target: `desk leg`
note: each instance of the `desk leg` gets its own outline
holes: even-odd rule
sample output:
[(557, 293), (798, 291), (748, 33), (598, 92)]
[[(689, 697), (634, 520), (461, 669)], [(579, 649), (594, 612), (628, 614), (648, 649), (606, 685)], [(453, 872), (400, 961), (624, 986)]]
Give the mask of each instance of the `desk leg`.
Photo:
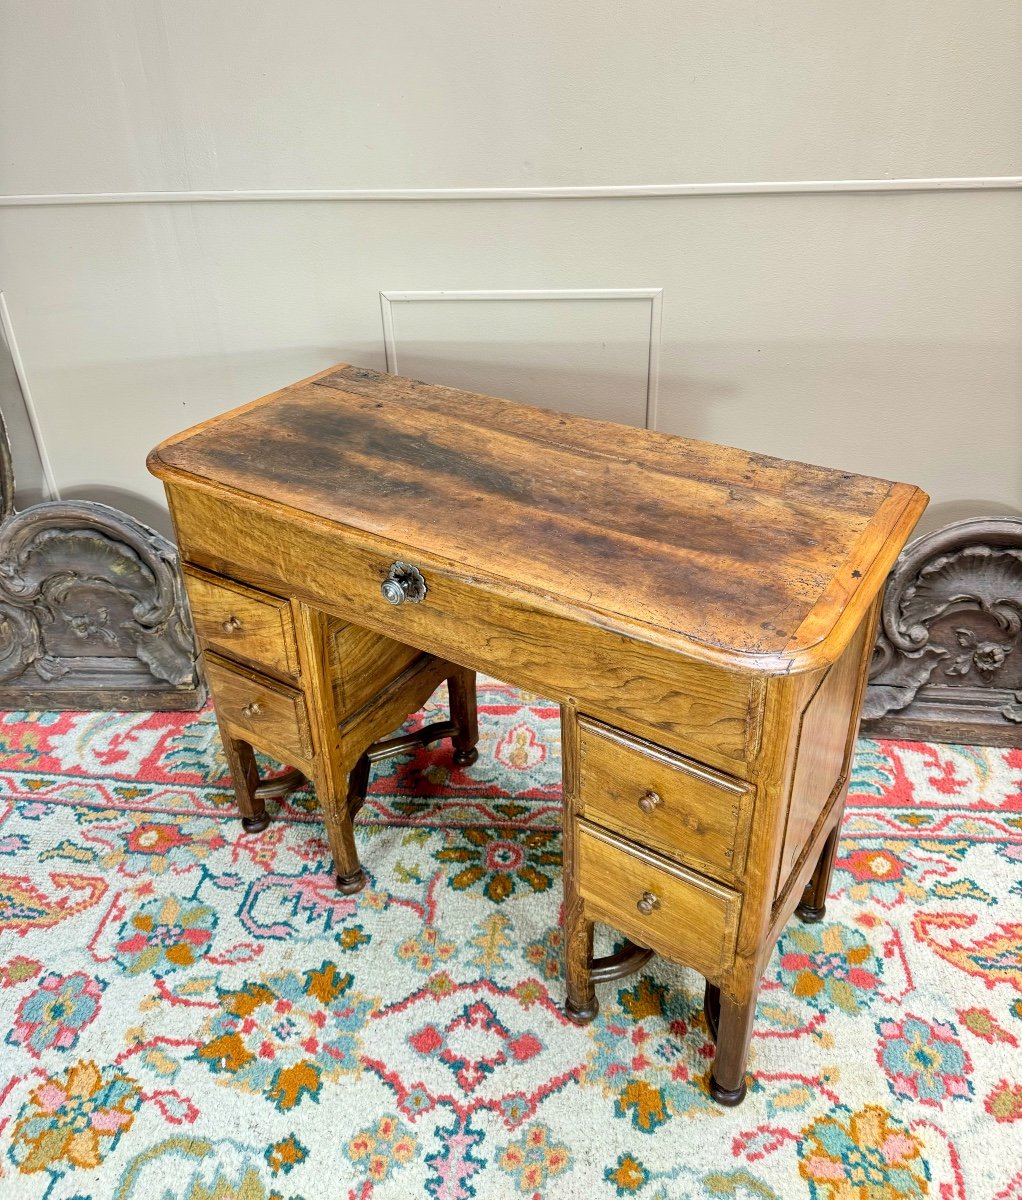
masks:
[(710, 1094), (717, 1103), (730, 1107), (740, 1104), (745, 1097), (747, 1089), (746, 1066), (756, 1008), (758, 984), (756, 979), (751, 996), (736, 1002), (726, 996), (722, 996), (717, 988), (707, 985), (704, 1007), (711, 1032), (715, 1034), (717, 1044), (715, 1057), (710, 1077)]
[(834, 860), (839, 839), (843, 810), (842, 804), (836, 823), (824, 843), (819, 860), (812, 876), (806, 886), (801, 899), (795, 910), (798, 917), (805, 923), (817, 923), (824, 919), (826, 911), (826, 901), (829, 890)]
[(566, 895), (564, 910), (564, 948), (567, 998), (564, 1006), (566, 1016), (577, 1025), (589, 1024), (600, 1010), (590, 969), (593, 949), (593, 922), (586, 919), (582, 900), (578, 897), (571, 899)]
[(599, 1010), (591, 968), (593, 952), (593, 921), (587, 918), (584, 902), (577, 889), (577, 826), (579, 805), (578, 784), (578, 760), (579, 754), (576, 717), (573, 708), (561, 706), (563, 792), (562, 829), (564, 897), (562, 924), (566, 991), (565, 1014), (574, 1024), (583, 1025), (593, 1021)]
[(232, 776), (236, 801), (241, 814), (242, 826), (247, 833), (258, 833), (268, 826), (270, 818), (266, 811), (264, 800), (256, 793), (260, 781), (253, 749), (247, 742), (233, 738), (221, 725), (221, 738)]
[(349, 797), (361, 787), (363, 793), (368, 777), (368, 762), (362, 767), (361, 761), (347, 762), (343, 758), (338, 730), (338, 720), (331, 678), (328, 619), (324, 614), (297, 601), (292, 601), (304, 692), (313, 742), (312, 780), (323, 814), (337, 878), (338, 889), (345, 894), (354, 894), (365, 885), (366, 879), (360, 864), (354, 838)]
[(459, 731), (453, 738), (454, 751), (453, 760), (457, 766), (469, 766), (477, 760), (478, 724), (476, 686), (476, 676), (474, 671), (460, 667), (457, 672), (448, 677), (449, 700), (451, 720), (457, 724)]
[[(336, 833), (330, 832), (331, 847), (337, 873), (337, 887), (342, 894), (355, 894), (365, 886), (366, 877), (359, 862), (357, 849), (354, 842), (353, 817), (365, 800), (368, 789), (371, 765), (367, 755), (362, 754), (347, 775), (346, 809), (345, 817)], [(335, 848), (335, 838), (340, 842), (340, 849)]]

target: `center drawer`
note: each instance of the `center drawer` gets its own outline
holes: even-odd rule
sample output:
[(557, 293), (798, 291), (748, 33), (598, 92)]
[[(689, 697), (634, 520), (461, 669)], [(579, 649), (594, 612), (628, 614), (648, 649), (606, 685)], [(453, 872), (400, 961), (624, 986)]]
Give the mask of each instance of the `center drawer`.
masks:
[(743, 869), (753, 788), (748, 785), (584, 717), (579, 717), (580, 795), (584, 817), (652, 847), (674, 859), (714, 874), (739, 875)]
[[(168, 485), (168, 494), (183, 555), (192, 563), (292, 595), (340, 619), (444, 659), (498, 677), (511, 672), (516, 683), (558, 702), (571, 698), (598, 718), (730, 772), (746, 775), (759, 747), (764, 684), (758, 675), (681, 652), (676, 647), (609, 628), (571, 598), (531, 595), (502, 575), (485, 576), (387, 542), (383, 535), (352, 529), (311, 516), (251, 502), (243, 497)], [(421, 602), (388, 603), (380, 589), (397, 563), (414, 565), (424, 577), (426, 592)], [(498, 554), (492, 557), (495, 572), (505, 568)]]
[(663, 956), (693, 968), (710, 979), (717, 977), (733, 962), (741, 900), (739, 893), (697, 876), (580, 822), (577, 827), (578, 849), (578, 888), (589, 916), (603, 922)]

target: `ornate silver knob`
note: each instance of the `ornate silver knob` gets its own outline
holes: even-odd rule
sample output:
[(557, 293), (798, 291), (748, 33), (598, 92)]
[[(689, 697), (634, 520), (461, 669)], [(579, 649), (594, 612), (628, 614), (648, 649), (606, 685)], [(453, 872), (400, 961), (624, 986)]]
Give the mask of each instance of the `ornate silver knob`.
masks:
[(638, 806), (644, 813), (649, 814), (653, 813), (663, 802), (661, 796), (655, 791), (650, 789), (638, 800)]
[(413, 603), (419, 603), (425, 597), (427, 589), (422, 574), (412, 565), (398, 561), (389, 568), (388, 577), (381, 583), (381, 592), (386, 601), (393, 605), (398, 605), (407, 600)]
[(247, 717), (251, 718), (260, 715), (262, 711), (262, 707), (256, 700), (245, 705), (242, 709), (242, 714)]
[(381, 590), (384, 597), (390, 604), (397, 605), (403, 603), (406, 598), (406, 594), (405, 590), (397, 580), (389, 578), (381, 584)]
[(228, 619), (222, 622), (222, 629), (227, 633), (231, 633), (235, 632), (241, 628), (242, 623), (236, 615), (231, 615)]
[(636, 906), (638, 911), (645, 916), (649, 916), (658, 907), (660, 902), (658, 897), (654, 893), (647, 891), (641, 897)]

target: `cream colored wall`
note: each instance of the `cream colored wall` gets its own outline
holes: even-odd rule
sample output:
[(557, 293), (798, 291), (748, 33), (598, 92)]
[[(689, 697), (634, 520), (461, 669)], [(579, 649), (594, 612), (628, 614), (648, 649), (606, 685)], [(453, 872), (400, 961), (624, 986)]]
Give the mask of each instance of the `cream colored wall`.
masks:
[(924, 529), (968, 513), (1022, 512), (1022, 77), (1017, 69), (1022, 7), (1016, 0), (876, 0), (861, 2), (516, 3), (396, 0), (376, 7), (329, 0), (166, 0), (0, 0), (0, 279), (54, 475), (63, 495), (106, 498), (165, 527), (159, 486), (144, 473), (145, 451), (165, 434), (341, 359), (505, 394), (921, 484), (935, 499)]

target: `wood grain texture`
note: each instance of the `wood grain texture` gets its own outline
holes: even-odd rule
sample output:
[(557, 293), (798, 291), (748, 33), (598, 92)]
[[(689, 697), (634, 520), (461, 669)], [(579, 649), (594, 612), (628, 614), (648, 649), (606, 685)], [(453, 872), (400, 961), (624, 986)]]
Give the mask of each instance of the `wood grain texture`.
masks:
[(262, 820), (265, 816), (265, 806), (256, 791), (260, 778), (253, 748), (248, 742), (234, 737), (225, 722), (219, 722), (221, 739), (231, 774), (236, 802), (243, 819), (250, 821)]
[(423, 603), (391, 606), (382, 599), (379, 586), (401, 549), (378, 538), (363, 547), (324, 523), (294, 519), (288, 512), (206, 487), (173, 482), (166, 486), (184, 556), (209, 570), (242, 577), (268, 589), (286, 589), (342, 619), (499, 678), (508, 679), (561, 703), (573, 697), (590, 714), (733, 773), (743, 774), (759, 743), (759, 678), (695, 658), (642, 638), (639, 629), (631, 637), (583, 618), (566, 606), (516, 595), (480, 577), (460, 575), (423, 552), (418, 559), (430, 589)]
[(312, 745), (307, 714), (302, 694), (210, 653), (204, 655), (206, 673), (214, 696), (219, 720), (237, 737), (291, 765), (306, 766), (312, 757)]
[(299, 667), (290, 603), (284, 600), (186, 566), (184, 577), (195, 630), (203, 646), (220, 654), (287, 677), (298, 677)]
[(355, 714), (345, 714), (337, 729), (337, 735), (346, 760), (350, 761), (362, 753), (374, 742), (394, 732), (409, 714), (416, 712), (449, 674), (456, 670), (451, 665), (430, 655), (419, 655), (408, 668), (390, 682)]
[(796, 747), (774, 903), (775, 909), (788, 906), (797, 895), (825, 825), (840, 824), (850, 780), (852, 763), (883, 594), (877, 593), (857, 632), (840, 660), (833, 666), (800, 713), (797, 729), (792, 737)]
[(797, 734), (798, 746), (796, 765), (786, 814), (784, 839), (779, 867), (776, 891), (780, 892), (806, 846), (820, 813), (828, 806), (837, 789), (847, 782), (846, 748), (848, 741), (849, 717), (861, 672), (866, 627), (864, 622), (840, 660), (828, 670), (800, 717)]
[(585, 818), (707, 873), (728, 877), (741, 874), (752, 794), (749, 786), (591, 721), (579, 719), (580, 794)]
[(329, 649), (334, 702), (340, 721), (359, 710), (418, 657), (420, 650), (356, 625), (329, 618)]
[[(315, 778), (344, 891), (362, 884), (349, 818), (366, 791), (369, 744), (388, 733), (446, 677), (464, 753), (474, 740), (471, 671), (485, 671), (561, 703), (564, 783), (564, 946), (568, 1017), (582, 1024), (598, 1012), (591, 963), (594, 920), (706, 975), (720, 1016), (713, 1093), (722, 1104), (740, 1102), (759, 981), (773, 946), (812, 878), (811, 899), (825, 893), (883, 581), (926, 500), (917, 488), (581, 419), (349, 367), (296, 386), (157, 448), (149, 464), (164, 480), (183, 555), (191, 565), (291, 599), (297, 637), (301, 693), (309, 710)], [(386, 603), (380, 587), (397, 561), (415, 566), (426, 585), (418, 602)], [(239, 732), (214, 685), (219, 717), (228, 739)], [(244, 757), (234, 756), (240, 798), (248, 786)]]
[(455, 762), (461, 765), (471, 765), (469, 759), (478, 754), (476, 748), (479, 736), (476, 678), (475, 672), (469, 669), (456, 667), (448, 677), (449, 705), (451, 718), (460, 730), (453, 740), (455, 751)]
[(492, 545), (498, 545), (507, 580), (519, 589), (570, 600), (574, 606), (652, 628), (736, 656), (783, 656), (821, 647), (854, 605), (860, 578), (891, 566), (889, 534), (918, 517), (926, 499), (916, 488), (641, 430), (634, 430), (348, 367), (159, 447), (150, 458), (150, 469), (165, 479), (182, 473), (404, 546), (474, 571), (494, 572)]
[(594, 926), (579, 887), (579, 848), (581, 805), (580, 790), (578, 720), (577, 713), (571, 704), (561, 705), (561, 734), (563, 797), (562, 865), (564, 884), (564, 903), (562, 919), (566, 994), (565, 1010), (570, 1019), (582, 1025), (594, 1019), (598, 1012), (598, 1002), (590, 969), (593, 954)]
[(335, 707), (335, 693), (331, 677), (331, 659), (332, 637), (328, 615), (292, 599), (292, 611), (301, 667), (304, 694), (307, 700), (315, 751), (310, 773), (323, 814), (335, 870), (342, 889), (350, 894), (364, 885), (365, 877), (360, 864), (349, 809), (349, 795), (361, 785), (361, 778), (352, 783), (367, 743), (356, 748), (345, 746), (339, 730), (339, 723), (344, 714)]
[[(711, 980), (717, 981), (733, 959), (741, 900), (740, 894), (672, 864), (631, 843), (626, 843), (581, 821), (578, 830), (577, 886), (589, 917), (601, 920), (631, 937), (634, 941), (687, 964)], [(650, 912), (644, 912), (639, 908), (646, 896), (654, 898)]]

